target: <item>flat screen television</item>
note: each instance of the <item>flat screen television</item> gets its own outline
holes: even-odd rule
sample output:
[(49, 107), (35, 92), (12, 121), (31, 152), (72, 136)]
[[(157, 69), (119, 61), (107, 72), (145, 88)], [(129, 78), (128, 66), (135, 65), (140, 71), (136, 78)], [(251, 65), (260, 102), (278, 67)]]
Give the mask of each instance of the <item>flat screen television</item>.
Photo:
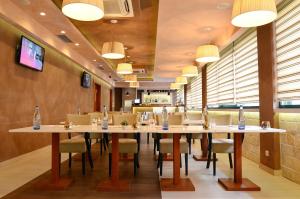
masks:
[(39, 45), (22, 35), (20, 43), (17, 49), (17, 55), (16, 57), (17, 61), (19, 64), (34, 70), (41, 71), (43, 70), (44, 61), (45, 49)]
[(81, 79), (81, 86), (85, 88), (90, 88), (91, 86), (91, 75), (89, 73), (85, 72), (83, 72)]

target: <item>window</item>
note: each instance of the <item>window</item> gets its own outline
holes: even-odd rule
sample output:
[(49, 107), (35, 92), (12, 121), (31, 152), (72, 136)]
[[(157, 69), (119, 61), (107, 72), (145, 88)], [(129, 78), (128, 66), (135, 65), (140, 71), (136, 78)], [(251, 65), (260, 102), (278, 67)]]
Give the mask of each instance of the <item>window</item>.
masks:
[(202, 73), (200, 72), (198, 76), (192, 79), (191, 81), (187, 86), (187, 108), (189, 109), (198, 110), (202, 110)]
[(176, 100), (177, 104), (184, 104), (184, 86), (181, 87), (181, 88), (177, 90)]
[(300, 1), (287, 1), (280, 5), (281, 9), (279, 8), (278, 18), (276, 22), (276, 40), (277, 62), (277, 98), (279, 102), (280, 107), (286, 108), (291, 107), (300, 107)]
[(207, 69), (207, 94), (208, 106), (212, 108), (236, 108), (242, 105), (245, 107), (257, 107), (259, 104), (258, 72), (257, 42), (257, 35), (255, 29), (249, 29), (248, 31), (221, 52), (220, 60), (209, 65)]

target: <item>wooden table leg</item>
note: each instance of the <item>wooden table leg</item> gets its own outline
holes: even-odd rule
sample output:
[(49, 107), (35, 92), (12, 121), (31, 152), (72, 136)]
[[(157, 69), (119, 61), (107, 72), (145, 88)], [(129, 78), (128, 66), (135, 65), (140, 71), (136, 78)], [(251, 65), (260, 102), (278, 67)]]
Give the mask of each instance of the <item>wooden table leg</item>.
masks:
[(51, 190), (64, 190), (68, 188), (71, 184), (73, 180), (69, 178), (61, 178), (60, 175), (60, 162), (59, 143), (60, 139), (59, 138), (59, 133), (52, 133), (52, 154), (51, 173), (51, 179), (49, 180), (43, 180), (37, 183), (36, 186), (37, 188)]
[(118, 134), (116, 133), (112, 133), (112, 161), (111, 165), (112, 173), (111, 179), (100, 183), (97, 187), (97, 190), (107, 192), (126, 192), (130, 190), (129, 184), (127, 181), (119, 179), (119, 147)]
[(241, 133), (235, 133), (234, 136), (234, 179), (230, 178), (229, 179), (223, 178), (218, 179), (218, 182), (228, 191), (261, 191), (260, 187), (255, 184), (248, 179), (246, 178), (242, 178), (242, 140), (243, 134)]
[(202, 135), (201, 142), (201, 147), (202, 155), (193, 155), (194, 160), (199, 161), (207, 161), (208, 159), (208, 138), (207, 133), (203, 133)]
[(173, 137), (173, 178), (163, 178), (160, 180), (161, 190), (164, 191), (195, 191), (194, 185), (192, 183), (189, 178), (180, 178), (180, 155), (181, 157), (180, 148), (180, 139), (181, 135), (179, 134), (174, 134)]

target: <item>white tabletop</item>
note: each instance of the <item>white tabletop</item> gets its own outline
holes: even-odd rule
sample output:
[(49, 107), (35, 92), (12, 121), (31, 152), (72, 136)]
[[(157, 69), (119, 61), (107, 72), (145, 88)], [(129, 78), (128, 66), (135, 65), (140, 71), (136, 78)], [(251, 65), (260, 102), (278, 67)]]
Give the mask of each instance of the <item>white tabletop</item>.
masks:
[(101, 126), (83, 125), (75, 125), (70, 129), (65, 129), (63, 125), (41, 125), (41, 128), (39, 130), (35, 130), (31, 127), (27, 127), (23, 128), (9, 130), (9, 132), (14, 133), (80, 133), (84, 132), (99, 133), (150, 133), (148, 132), (157, 133), (283, 133), (287, 130), (280, 129), (276, 129), (272, 128), (264, 129), (258, 126), (246, 126), (246, 130), (238, 130), (237, 126), (217, 126), (213, 128), (206, 130), (203, 129), (202, 126), (196, 126), (188, 125), (190, 126), (180, 125), (171, 125), (168, 130), (162, 130), (162, 126), (156, 126), (152, 127), (148, 126), (142, 126), (136, 129), (131, 126), (121, 127), (123, 126), (109, 126), (108, 130), (103, 130)]
[(202, 125), (203, 123), (203, 121), (201, 120), (193, 120), (187, 119), (183, 121), (183, 124), (186, 125)]

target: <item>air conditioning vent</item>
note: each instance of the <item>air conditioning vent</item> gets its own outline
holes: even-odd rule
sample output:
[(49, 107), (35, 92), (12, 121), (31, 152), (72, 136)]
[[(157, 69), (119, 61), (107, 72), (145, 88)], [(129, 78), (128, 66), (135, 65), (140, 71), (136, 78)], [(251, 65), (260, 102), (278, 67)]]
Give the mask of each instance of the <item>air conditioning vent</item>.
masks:
[(111, 18), (128, 17), (134, 17), (132, 2), (131, 0), (104, 0), (104, 8), (105, 18)]
[(138, 74), (145, 74), (145, 69), (141, 68), (143, 69), (140, 68), (138, 69), (133, 69), (133, 73)]
[(61, 39), (63, 42), (68, 43), (73, 43), (71, 39), (69, 39), (66, 35), (62, 34), (61, 35), (57, 35), (57, 37)]

